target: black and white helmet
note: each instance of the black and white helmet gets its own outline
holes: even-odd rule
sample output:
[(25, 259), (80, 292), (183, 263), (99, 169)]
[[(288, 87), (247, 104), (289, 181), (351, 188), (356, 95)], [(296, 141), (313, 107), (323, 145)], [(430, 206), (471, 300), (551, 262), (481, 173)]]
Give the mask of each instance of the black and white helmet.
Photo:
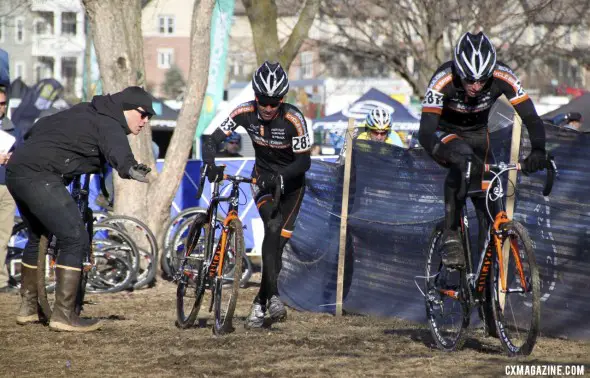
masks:
[(494, 46), (486, 35), (482, 31), (474, 35), (468, 32), (459, 39), (456, 45), (453, 56), (454, 64), (456, 71), (461, 78), (473, 81), (479, 81), (486, 80), (491, 77), (496, 65), (496, 52)]
[(288, 92), (289, 84), (287, 75), (281, 66), (279, 62), (273, 63), (274, 62), (265, 61), (256, 71), (253, 75), (252, 82), (253, 89), (256, 95), (277, 98), (281, 98)]

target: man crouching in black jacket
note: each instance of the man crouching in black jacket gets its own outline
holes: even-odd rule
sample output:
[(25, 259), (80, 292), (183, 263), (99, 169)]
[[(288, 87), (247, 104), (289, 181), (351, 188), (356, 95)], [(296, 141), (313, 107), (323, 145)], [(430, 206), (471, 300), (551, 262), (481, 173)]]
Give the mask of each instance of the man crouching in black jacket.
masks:
[(90, 242), (77, 205), (65, 187), (77, 175), (99, 172), (105, 161), (114, 167), (122, 178), (148, 182), (146, 176), (151, 169), (135, 160), (127, 138), (130, 133), (137, 135), (155, 113), (153, 109), (151, 96), (140, 87), (129, 87), (121, 92), (111, 95), (95, 96), (90, 103), (81, 103), (69, 109), (39, 120), (25, 137), (24, 144), (15, 150), (6, 168), (6, 184), (15, 201), (28, 230), (28, 242), (23, 253), (21, 281), (21, 304), (16, 323), (23, 325), (38, 321), (36, 272), (39, 241), (42, 234), (48, 233), (56, 235), (60, 244), (60, 252), (57, 258), (55, 303), (49, 326), (52, 330), (80, 332), (94, 331), (101, 326), (96, 319), (83, 319), (76, 315), (74, 309), (84, 254), (90, 247)]

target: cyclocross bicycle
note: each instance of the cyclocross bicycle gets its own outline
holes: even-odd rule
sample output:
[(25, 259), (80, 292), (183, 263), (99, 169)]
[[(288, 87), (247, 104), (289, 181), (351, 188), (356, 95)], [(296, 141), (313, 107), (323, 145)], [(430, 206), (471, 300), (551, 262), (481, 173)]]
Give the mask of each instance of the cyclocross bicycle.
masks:
[[(210, 290), (209, 312), (214, 311), (213, 333), (217, 335), (225, 334), (233, 331), (232, 319), (237, 300), (242, 269), (242, 256), (244, 248), (243, 227), (238, 215), (238, 206), (240, 190), (239, 183), (255, 183), (255, 179), (224, 174), (224, 180), (228, 180), (232, 184), (230, 195), (226, 197), (220, 196), (220, 186), (218, 181), (214, 183), (210, 204), (205, 214), (199, 214), (195, 217), (186, 240), (185, 252), (174, 278), (177, 283), (177, 316), (176, 325), (180, 328), (190, 328), (195, 322), (207, 290)], [(222, 221), (218, 219), (218, 206), (223, 202), (229, 202), (227, 215)], [(203, 168), (197, 198), (201, 196), (207, 172)], [(219, 238), (214, 234), (219, 230)]]
[[(441, 237), (443, 232), (444, 222), (437, 224), (430, 238), (427, 255), (424, 296), (429, 327), (438, 347), (446, 352), (461, 348), (465, 340), (473, 308), (478, 308), (489, 333), (498, 337), (507, 355), (529, 355), (534, 348), (540, 325), (540, 281), (532, 242), (525, 227), (520, 223), (509, 218), (505, 210), (506, 193), (502, 181), (504, 174), (512, 170), (521, 170), (520, 164), (485, 164), (485, 170), (494, 176), (485, 192), (487, 215), (490, 221), (485, 242), (480, 254), (479, 264), (475, 272), (473, 265), (466, 204), (464, 202), (460, 215), (460, 230), (466, 261), (465, 269), (457, 270), (443, 266), (441, 256), (442, 246)], [(543, 195), (548, 196), (551, 191), (556, 170), (553, 157), (547, 159), (547, 174)], [(469, 160), (464, 183), (469, 189), (471, 164)], [(482, 195), (483, 189), (467, 192), (467, 197)]]

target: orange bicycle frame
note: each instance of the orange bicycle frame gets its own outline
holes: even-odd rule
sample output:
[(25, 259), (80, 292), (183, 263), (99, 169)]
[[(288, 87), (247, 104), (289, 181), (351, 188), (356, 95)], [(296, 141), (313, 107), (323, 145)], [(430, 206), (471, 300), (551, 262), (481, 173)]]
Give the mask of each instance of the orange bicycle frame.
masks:
[[(510, 221), (505, 211), (501, 211), (497, 215), (493, 226), (494, 236), (496, 251), (498, 258), (499, 268), (501, 280), (501, 290), (505, 293), (507, 290), (506, 276), (504, 273), (505, 268), (504, 265), (502, 247), (501, 239), (498, 235), (501, 225)], [(523, 289), (526, 291), (526, 281), (518, 251), (518, 247), (515, 240), (510, 240), (510, 249), (513, 254)]]
[(223, 229), (220, 241), (212, 262), (209, 273), (212, 278), (217, 272), (217, 276), (220, 277), (222, 276), (223, 268), (223, 264), (227, 241), (228, 233), (226, 230), (230, 222), (235, 219), (238, 219), (238, 212), (234, 210), (229, 212), (229, 213), (223, 222)]

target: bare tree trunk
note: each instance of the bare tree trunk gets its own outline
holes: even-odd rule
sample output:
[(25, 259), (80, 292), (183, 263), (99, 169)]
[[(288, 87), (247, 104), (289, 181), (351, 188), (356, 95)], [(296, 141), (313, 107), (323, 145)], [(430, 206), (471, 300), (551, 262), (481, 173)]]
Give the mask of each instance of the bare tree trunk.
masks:
[(298, 20), (291, 33), (282, 48), (278, 37), (277, 22), (277, 8), (275, 0), (242, 0), (251, 25), (253, 36), (253, 40), (258, 64), (262, 64), (266, 60), (279, 61), (285, 70), (288, 70), (291, 64), (308, 35), (309, 30), (319, 10), (320, 0), (307, 0), (304, 7), (301, 9)]
[[(169, 217), (170, 207), (181, 181), (197, 126), (197, 122), (207, 83), (209, 59), (211, 17), (215, 0), (196, 0), (193, 9), (191, 39), (191, 61), (186, 95), (168, 151), (162, 172), (157, 174), (151, 144), (151, 130), (147, 127), (137, 136), (130, 136), (129, 140), (134, 154), (137, 160), (152, 166), (151, 180), (149, 184), (140, 183), (132, 180), (123, 180), (116, 177), (115, 184), (116, 197), (115, 208), (116, 213), (130, 215), (146, 222), (157, 238), (161, 241), (162, 226)], [(105, 93), (113, 93), (132, 85), (145, 86), (140, 0), (82, 0), (90, 19)]]

